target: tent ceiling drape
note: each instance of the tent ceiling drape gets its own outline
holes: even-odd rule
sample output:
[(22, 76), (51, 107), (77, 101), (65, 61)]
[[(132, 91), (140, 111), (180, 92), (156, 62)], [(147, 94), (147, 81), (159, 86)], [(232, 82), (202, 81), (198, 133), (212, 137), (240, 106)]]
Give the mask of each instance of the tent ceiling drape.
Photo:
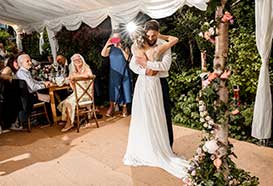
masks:
[(204, 11), (207, 7), (206, 2), (209, 0), (72, 0), (26, 0), (0, 0), (0, 21), (9, 24), (13, 24), (20, 25), (28, 32), (35, 30), (41, 32), (47, 25), (51, 31), (55, 32), (60, 30), (63, 25), (69, 30), (73, 30), (78, 29), (80, 24), (83, 22), (91, 27), (95, 27), (101, 23), (107, 16), (111, 17), (113, 26), (120, 22), (128, 22), (134, 18), (139, 12), (143, 12), (153, 18), (161, 18), (169, 16), (175, 12), (176, 10), (184, 5), (193, 6)]
[(259, 139), (271, 139), (272, 123), (272, 106), (270, 85), (269, 70), (269, 59), (271, 51), (273, 32), (273, 4), (272, 0), (265, 0), (261, 1), (257, 0), (255, 2), (255, 10), (256, 32), (256, 42), (258, 50), (262, 60), (262, 64), (260, 72), (255, 102), (253, 118), (252, 129), (252, 136)]
[(201, 10), (206, 10), (208, 0), (34, 0), (0, 0), (0, 22), (8, 24), (13, 26), (17, 32), (25, 31), (26, 32), (30, 32), (34, 31), (41, 32), (46, 28), (48, 33), (53, 59), (55, 60), (58, 47), (58, 44), (55, 38), (55, 34), (64, 26), (69, 30), (77, 30), (83, 22), (93, 28), (97, 26), (109, 16), (111, 19), (112, 28), (114, 28), (120, 23), (127, 23), (135, 18), (139, 12), (145, 13), (146, 14), (153, 18), (163, 18), (171, 15), (178, 9), (184, 5), (193, 6)]

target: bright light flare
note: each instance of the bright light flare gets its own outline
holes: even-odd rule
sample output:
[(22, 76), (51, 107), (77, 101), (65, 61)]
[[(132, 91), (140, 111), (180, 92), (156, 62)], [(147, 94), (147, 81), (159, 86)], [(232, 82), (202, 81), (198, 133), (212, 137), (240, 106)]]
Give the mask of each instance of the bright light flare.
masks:
[(136, 32), (137, 26), (134, 22), (129, 22), (126, 26), (126, 28), (129, 33), (133, 33), (135, 30)]

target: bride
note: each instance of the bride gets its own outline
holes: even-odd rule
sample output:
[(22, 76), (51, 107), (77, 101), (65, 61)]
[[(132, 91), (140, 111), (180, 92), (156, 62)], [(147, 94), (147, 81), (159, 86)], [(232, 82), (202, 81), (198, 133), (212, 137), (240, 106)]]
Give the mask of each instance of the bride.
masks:
[[(139, 75), (135, 87), (132, 106), (132, 111), (127, 149), (123, 161), (125, 165), (138, 166), (144, 166), (142, 165), (159, 167), (179, 178), (183, 178), (187, 177), (187, 169), (189, 165), (188, 161), (185, 160), (178, 157), (173, 153), (169, 143), (168, 133), (163, 103), (163, 99), (161, 85), (159, 77), (156, 74), (155, 76)], [(133, 37), (134, 44), (132, 46), (132, 52), (135, 57), (144, 57), (150, 61), (154, 61), (167, 50), (177, 43), (178, 39), (176, 37), (163, 35), (159, 35), (159, 38), (168, 41), (163, 44), (155, 47), (150, 47), (147, 43), (146, 34), (144, 30), (138, 30)]]

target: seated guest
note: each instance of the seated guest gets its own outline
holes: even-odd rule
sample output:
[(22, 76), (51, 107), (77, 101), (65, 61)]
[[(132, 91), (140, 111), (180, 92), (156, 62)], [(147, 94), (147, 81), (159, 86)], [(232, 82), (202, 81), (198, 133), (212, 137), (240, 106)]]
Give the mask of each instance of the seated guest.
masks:
[[(19, 68), (17, 61), (17, 57), (16, 57), (12, 55), (7, 59), (7, 63), (5, 67), (3, 68), (1, 72), (1, 76), (5, 79), (10, 81), (10, 83), (6, 83), (4, 88), (6, 93), (5, 98), (4, 102), (10, 105), (2, 112), (6, 114), (4, 114), (3, 118), (9, 118), (4, 120), (9, 124), (11, 123), (11, 129), (16, 130), (21, 129), (21, 127), (17, 124), (18, 120), (16, 120), (18, 111), (19, 100), (18, 99), (17, 83), (15, 79), (15, 75), (17, 71)], [(0, 94), (4, 95), (5, 93), (3, 92)]]
[[(57, 72), (56, 76), (68, 77), (69, 73), (68, 61), (67, 60), (63, 55), (59, 55), (56, 57), (57, 65)], [(56, 98), (55, 102), (59, 103), (63, 100), (68, 97), (68, 95), (72, 92), (68, 92), (70, 91), (66, 89), (62, 90), (61, 90), (55, 93), (55, 98)]]
[(29, 93), (33, 93), (36, 92), (41, 89), (47, 88), (50, 84), (50, 82), (48, 81), (38, 81), (32, 78), (30, 71), (29, 71), (32, 66), (32, 62), (30, 56), (26, 54), (23, 54), (19, 56), (17, 60), (20, 68), (19, 69), (16, 73), (16, 74), (17, 79), (25, 80), (27, 84), (29, 92)]
[[(44, 89), (50, 86), (51, 83), (48, 81), (38, 81), (34, 79), (33, 78), (31, 75), (30, 71), (29, 71), (32, 66), (32, 62), (30, 56), (26, 54), (22, 54), (17, 59), (19, 67), (20, 67), (16, 74), (17, 79), (22, 80), (24, 80), (26, 83), (29, 95), (30, 95), (31, 103), (25, 103), (28, 104), (33, 104), (38, 102), (37, 94), (36, 94), (38, 90)], [(23, 123), (27, 121), (27, 118), (29, 111), (22, 111), (24, 112), (19, 112), (19, 119), (21, 123)], [(50, 105), (47, 103), (46, 105), (50, 119), (52, 117), (50, 113)], [(25, 105), (24, 108), (29, 107)], [(31, 109), (32, 105), (30, 108)]]
[(7, 78), (10, 79), (14, 79), (15, 77), (15, 75), (17, 71), (19, 68), (17, 61), (17, 58), (14, 56), (10, 56), (5, 67), (2, 69), (1, 74), (3, 76), (9, 77)]
[(64, 75), (62, 76), (67, 77), (69, 73), (68, 63), (67, 59), (63, 56), (62, 55), (58, 55), (56, 58), (56, 60), (58, 64), (58, 69), (59, 75)]
[[(75, 92), (75, 86), (70, 80), (70, 85), (74, 92), (58, 105), (58, 109), (62, 112), (62, 121), (66, 121), (66, 126), (65, 124), (64, 128), (60, 131), (65, 132), (71, 129), (75, 125), (73, 125), (75, 114), (76, 103)], [(79, 54), (74, 54), (71, 58), (71, 68), (70, 70), (68, 79), (73, 79), (73, 77), (87, 77), (93, 74), (90, 68), (86, 63), (83, 57)], [(84, 87), (88, 86), (88, 82), (84, 81), (81, 81), (80, 84)], [(83, 92), (83, 89), (77, 89), (77, 93), (78, 91), (80, 96)], [(88, 96), (84, 96), (81, 100), (81, 101), (89, 98)]]

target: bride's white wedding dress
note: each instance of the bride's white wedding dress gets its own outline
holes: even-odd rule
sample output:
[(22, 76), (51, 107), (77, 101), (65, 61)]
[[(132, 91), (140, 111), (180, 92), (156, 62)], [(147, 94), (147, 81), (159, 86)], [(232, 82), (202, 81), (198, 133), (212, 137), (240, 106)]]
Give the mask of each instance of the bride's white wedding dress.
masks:
[(188, 161), (174, 155), (169, 143), (168, 133), (164, 109), (161, 85), (159, 77), (155, 76), (151, 77), (152, 76), (139, 75), (135, 87), (132, 106), (132, 112), (129, 132), (129, 136), (126, 154), (125, 155), (123, 161), (125, 165), (138, 166), (150, 166), (159, 167), (179, 178), (183, 178), (187, 176), (187, 169), (189, 165)]

